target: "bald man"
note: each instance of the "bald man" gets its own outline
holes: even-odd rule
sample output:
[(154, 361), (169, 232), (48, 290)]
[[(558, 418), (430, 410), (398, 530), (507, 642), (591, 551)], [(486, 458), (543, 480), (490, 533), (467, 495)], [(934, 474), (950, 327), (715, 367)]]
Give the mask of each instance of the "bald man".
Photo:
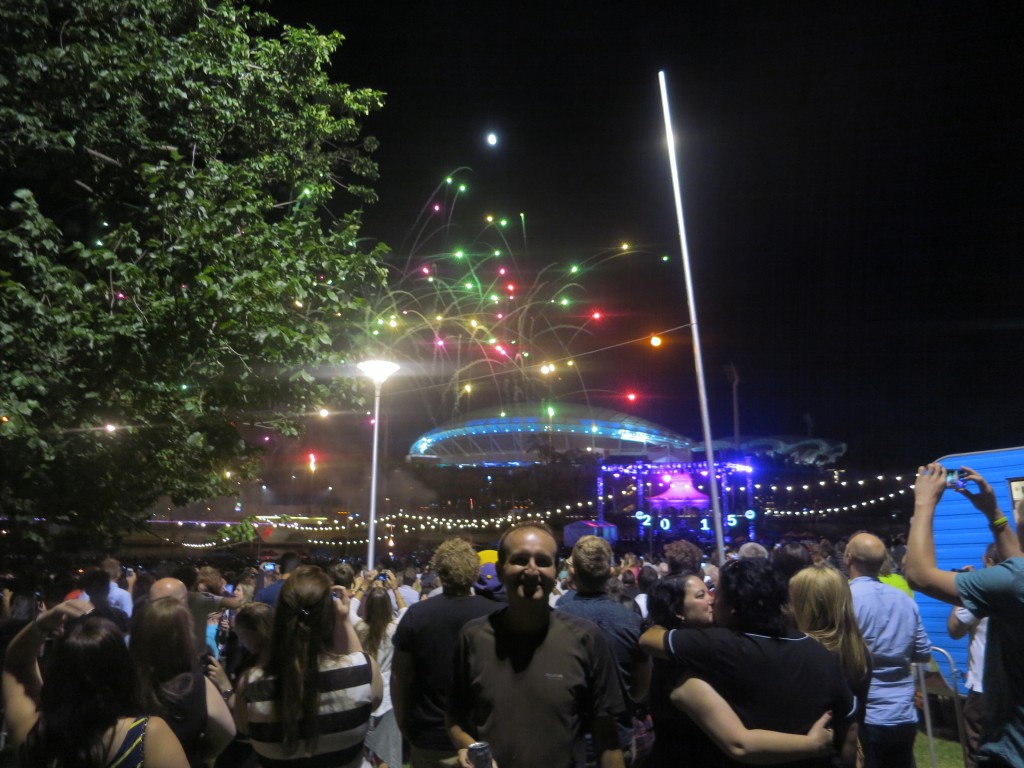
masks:
[(177, 600), (183, 605), (187, 606), (188, 596), (188, 591), (184, 583), (178, 579), (174, 578), (162, 578), (153, 583), (149, 592), (149, 599), (152, 601), (163, 598), (172, 598)]
[(864, 753), (864, 768), (915, 768), (913, 746), (917, 728), (917, 713), (914, 703), (914, 680), (911, 664), (930, 660), (931, 643), (922, 625), (916, 602), (898, 589), (880, 582), (878, 576), (886, 556), (885, 545), (878, 537), (868, 533), (859, 533), (848, 541), (844, 558), (851, 580), (850, 585), (857, 619), (872, 656), (873, 667), (864, 727), (859, 731)]

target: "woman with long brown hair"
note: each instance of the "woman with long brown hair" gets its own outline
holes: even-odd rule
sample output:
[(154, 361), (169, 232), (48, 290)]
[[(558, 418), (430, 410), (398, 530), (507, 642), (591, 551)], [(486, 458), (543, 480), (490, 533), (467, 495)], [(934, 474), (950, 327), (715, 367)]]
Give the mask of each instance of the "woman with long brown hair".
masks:
[(234, 717), (240, 731), (247, 732), (261, 761), (281, 765), (329, 764), (341, 768), (357, 768), (362, 760), (364, 739), (372, 711), (381, 703), (382, 681), (376, 662), (364, 651), (349, 619), (349, 590), (332, 584), (328, 576), (316, 566), (299, 566), (283, 584), (276, 607), (268, 661), (246, 673), (239, 685)]
[(167, 597), (152, 601), (133, 616), (129, 651), (138, 671), (140, 696), (147, 711), (164, 718), (178, 737), (193, 768), (198, 768), (217, 757), (233, 739), (235, 730), (231, 713), (216, 685), (205, 677), (195, 645), (192, 616), (189, 610), (176, 599)]
[[(379, 764), (385, 764), (391, 768), (400, 768), (402, 761), (402, 736), (397, 724), (390, 696), (390, 681), (391, 667), (394, 651), (392, 640), (399, 621), (407, 609), (395, 575), (390, 571), (385, 571), (386, 585), (377, 579), (371, 581), (371, 586), (362, 603), (365, 615), (356, 625), (356, 630), (364, 649), (378, 663), (383, 681), (383, 698), (381, 704), (372, 714), (369, 730), (366, 737), (366, 745)], [(395, 596), (399, 610), (396, 617), (388, 592)]]
[[(8, 731), (18, 751), (20, 766), (78, 767), (101, 768), (116, 763), (123, 768), (184, 768), (188, 765), (182, 747), (166, 723), (158, 717), (146, 717), (138, 695), (134, 670), (121, 632), (113, 623), (100, 617), (81, 616), (92, 608), (81, 600), (70, 600), (42, 614), (13, 638), (6, 655), (3, 676), (3, 693)], [(47, 648), (40, 671), (40, 651), (46, 644)]]

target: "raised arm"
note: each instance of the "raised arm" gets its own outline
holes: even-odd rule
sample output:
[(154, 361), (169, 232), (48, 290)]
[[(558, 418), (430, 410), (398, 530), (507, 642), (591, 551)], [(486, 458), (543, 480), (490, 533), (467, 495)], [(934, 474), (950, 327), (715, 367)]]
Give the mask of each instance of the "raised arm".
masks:
[(670, 694), (672, 703), (687, 714), (716, 744), (730, 758), (746, 764), (774, 764), (831, 755), (833, 751), (833, 731), (827, 726), (832, 713), (824, 713), (806, 735), (801, 735), (746, 728), (729, 705), (707, 682), (690, 677)]
[(1012, 543), (1008, 541), (1005, 535), (1000, 535), (997, 540), (1001, 558), (1005, 559), (1012, 557), (1024, 556), (1024, 496), (1016, 504), (1014, 510), (1016, 535)]
[[(905, 576), (913, 588), (939, 600), (956, 605), (961, 605), (955, 574), (937, 569), (933, 529), (935, 509), (946, 487), (946, 470), (941, 464), (933, 463), (919, 468), (915, 487), (915, 508), (904, 563)], [(993, 488), (979, 473), (967, 467), (963, 467), (967, 474), (966, 479), (975, 483), (978, 489), (975, 493), (966, 488), (957, 490), (985, 515), (1001, 555), (1005, 558), (1022, 556), (1020, 545), (1004, 514), (1000, 512)]]
[(903, 561), (904, 574), (912, 588), (934, 598), (956, 605), (961, 604), (953, 572), (938, 570), (936, 559), (933, 526), (935, 509), (946, 488), (946, 469), (940, 464), (935, 463), (919, 467), (914, 489), (915, 497), (914, 515), (912, 519), (907, 548)]
[(240, 591), (235, 594), (222, 596), (220, 602), (220, 607), (226, 609), (232, 610), (240, 608), (245, 604), (245, 596), (243, 592)]
[(999, 509), (994, 490), (988, 482), (977, 472), (967, 467), (961, 467), (968, 473), (966, 479), (974, 481), (979, 489), (977, 493), (973, 493), (967, 487), (957, 490), (970, 501), (974, 507), (984, 514), (1002, 559), (1022, 556), (1021, 545), (1005, 514)]
[(336, 612), (333, 639), (333, 651), (338, 654), (347, 654), (359, 652), (363, 650), (354, 625), (349, 619), (349, 615), (351, 604), (349, 592), (345, 587), (335, 585), (331, 588), (333, 601)]
[(12, 740), (17, 745), (21, 745), (38, 719), (38, 704), (42, 687), (42, 679), (38, 664), (39, 652), (48, 634), (59, 629), (67, 618), (76, 618), (92, 610), (92, 605), (80, 600), (69, 600), (37, 616), (36, 620), (25, 627), (11, 640), (5, 655), (2, 682), (6, 718)]

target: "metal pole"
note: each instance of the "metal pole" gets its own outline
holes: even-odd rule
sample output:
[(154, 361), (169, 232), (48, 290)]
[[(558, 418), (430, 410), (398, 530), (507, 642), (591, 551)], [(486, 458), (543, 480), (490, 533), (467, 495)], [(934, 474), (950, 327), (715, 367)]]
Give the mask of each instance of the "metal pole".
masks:
[(916, 663), (912, 665), (914, 669), (918, 689), (921, 692), (925, 723), (925, 727), (929, 745), (930, 756), (930, 760), (932, 768), (937, 768), (937, 757), (935, 749), (934, 738), (928, 695), (926, 684), (925, 665)]
[(378, 465), (379, 418), (382, 382), (375, 382), (374, 428), (373, 435), (370, 505), (369, 514), (369, 533), (367, 570), (373, 570), (375, 566), (375, 541)]
[(732, 386), (733, 416), (734, 440), (734, 448), (739, 459), (740, 454), (740, 428), (738, 404), (738, 389), (739, 379), (737, 370), (734, 364), (729, 364), (730, 379)]
[(686, 292), (693, 338), (693, 348), (708, 469), (715, 534), (720, 566), (725, 564), (724, 539), (722, 517), (712, 444), (712, 436), (703, 367), (699, 331), (682, 207), (681, 191), (675, 151), (675, 143), (670, 114), (665, 73), (660, 71), (659, 78), (677, 221), (678, 225)]

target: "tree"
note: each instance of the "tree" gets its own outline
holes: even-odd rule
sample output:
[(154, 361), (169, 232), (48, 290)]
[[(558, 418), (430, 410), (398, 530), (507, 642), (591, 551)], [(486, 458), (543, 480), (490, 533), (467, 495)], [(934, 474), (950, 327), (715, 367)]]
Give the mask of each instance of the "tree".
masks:
[[(7, 0), (0, 11), (0, 247), (0, 500), (7, 540), (45, 542), (59, 532), (82, 545), (106, 542), (140, 523), (145, 511), (163, 494), (180, 504), (226, 491), (227, 473), (252, 474), (255, 453), (239, 432), (245, 424), (266, 423), (294, 432), (300, 417), (332, 396), (337, 403), (358, 400), (354, 382), (330, 375), (360, 341), (351, 321), (365, 311), (361, 294), (382, 281), (382, 246), (366, 252), (357, 243), (361, 204), (372, 201), (374, 139), (361, 137), (360, 118), (382, 106), (382, 93), (331, 82), (325, 68), (343, 36), (279, 26), (270, 16), (224, 0)], [(329, 202), (352, 209), (337, 218), (326, 213)]]

